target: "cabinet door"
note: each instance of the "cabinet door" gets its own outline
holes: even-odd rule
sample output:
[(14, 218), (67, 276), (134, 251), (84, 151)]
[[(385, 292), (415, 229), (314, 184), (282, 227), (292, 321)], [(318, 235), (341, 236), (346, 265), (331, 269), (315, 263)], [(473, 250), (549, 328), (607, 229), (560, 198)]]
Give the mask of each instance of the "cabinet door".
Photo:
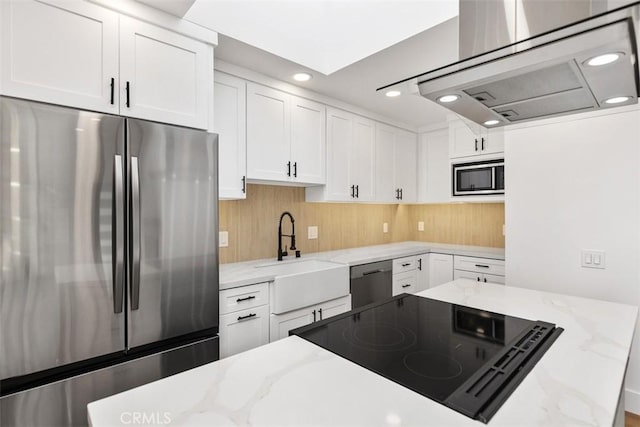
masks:
[(333, 316), (344, 313), (351, 310), (351, 296), (347, 294), (347, 296), (326, 302), (322, 304), (318, 307), (318, 315), (317, 320), (322, 320), (327, 319)]
[[(39, 2), (29, 1), (0, 1), (1, 18), (0, 29), (0, 94), (103, 112), (118, 114), (118, 14), (88, 2), (53, 1)], [(111, 88), (113, 80), (113, 98)]]
[(223, 358), (269, 343), (269, 315), (268, 304), (263, 306), (235, 312), (220, 316), (220, 327), (219, 331), (220, 343), (220, 357)]
[(289, 182), (293, 167), (290, 163), (290, 123), (291, 99), (289, 95), (273, 89), (252, 83), (247, 83), (247, 175), (249, 179)]
[(472, 280), (478, 282), (482, 282), (483, 277), (482, 273), (473, 272), (469, 271), (459, 270), (455, 269), (457, 270), (454, 270), (454, 279), (460, 279), (460, 278)]
[(482, 153), (485, 154), (499, 153), (504, 152), (504, 128), (498, 129), (489, 129), (481, 136), (485, 139), (481, 143)]
[(429, 286), (434, 287), (453, 280), (453, 255), (431, 253), (429, 256)]
[(417, 179), (416, 175), (417, 163), (417, 136), (413, 133), (398, 129), (396, 132), (395, 155), (395, 178), (396, 186), (401, 189), (401, 202), (406, 203), (415, 203), (417, 196)]
[(423, 203), (447, 203), (450, 201), (452, 192), (451, 183), (451, 164), (449, 156), (449, 131), (446, 129), (427, 133), (421, 135), (418, 150), (418, 163), (421, 165), (417, 172), (418, 178), (418, 202)]
[(270, 314), (270, 342), (272, 342), (289, 336), (289, 331), (296, 328), (310, 324), (314, 321), (314, 310), (317, 318), (318, 314), (315, 307), (309, 307), (282, 314)]
[(326, 199), (333, 201), (348, 201), (353, 200), (351, 192), (351, 186), (349, 168), (350, 164), (349, 159), (353, 133), (353, 116), (349, 113), (339, 110), (327, 108), (327, 172)]
[(244, 80), (216, 71), (215, 75), (214, 100), (214, 131), (219, 134), (219, 199), (246, 199), (246, 84)]
[(506, 283), (505, 278), (505, 276), (488, 274), (483, 274), (483, 276), (482, 281), (487, 283), (500, 284), (504, 285)]
[[(121, 115), (197, 128), (207, 129), (209, 125), (208, 117), (209, 111), (208, 105), (209, 89), (213, 81), (213, 65), (212, 48), (206, 44), (153, 25), (122, 15), (120, 19), (120, 87)], [(127, 92), (127, 82), (130, 88)]]
[(326, 117), (325, 106), (316, 102), (292, 96), (291, 101), (291, 151), (290, 158), (293, 164), (293, 179), (297, 182), (313, 184), (325, 184), (326, 133)]
[(462, 120), (456, 120), (458, 121), (451, 122), (449, 126), (450, 150), (450, 157), (453, 158), (479, 155), (481, 152), (481, 144), (480, 135), (475, 132)]
[(423, 254), (417, 256), (417, 269), (416, 288), (416, 292), (420, 292), (429, 288), (430, 287), (429, 280), (429, 254)]
[(375, 141), (376, 175), (375, 200), (379, 202), (399, 202), (399, 196), (398, 185), (395, 181), (395, 170), (394, 153), (396, 141), (396, 129), (380, 123), (375, 123), (376, 130)]
[(417, 288), (417, 274), (416, 270), (406, 272), (397, 274), (393, 274), (392, 285), (392, 296), (394, 296), (403, 293), (415, 293)]
[(359, 116), (354, 116), (354, 128), (349, 160), (350, 180), (352, 185), (357, 185), (356, 194), (356, 201), (373, 201), (375, 198), (375, 126), (373, 121)]

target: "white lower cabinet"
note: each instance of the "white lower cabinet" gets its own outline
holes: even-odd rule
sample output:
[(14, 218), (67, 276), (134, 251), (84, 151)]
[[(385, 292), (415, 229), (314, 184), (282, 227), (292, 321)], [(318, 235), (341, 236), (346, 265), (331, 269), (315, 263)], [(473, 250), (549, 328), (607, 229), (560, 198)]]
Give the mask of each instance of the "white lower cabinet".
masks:
[(403, 293), (413, 293), (417, 292), (417, 272), (418, 271), (414, 270), (396, 274), (393, 274), (392, 283), (392, 296), (394, 296)]
[(259, 307), (235, 312), (220, 316), (220, 327), (219, 331), (220, 341), (220, 359), (269, 343), (269, 309), (267, 304)]
[(477, 281), (483, 283), (505, 284), (505, 260), (500, 260), (483, 258), (460, 256), (454, 256), (454, 279), (463, 278)]
[(429, 253), (429, 287), (434, 287), (453, 280), (453, 255), (445, 254)]
[(220, 341), (220, 358), (222, 358), (263, 345), (269, 342), (269, 312), (268, 283), (257, 284), (224, 290), (219, 292), (220, 327), (219, 331)]
[(300, 309), (281, 314), (270, 314), (269, 342), (271, 342), (288, 337), (290, 330), (310, 324), (314, 322), (326, 319), (335, 315), (343, 313), (351, 309), (351, 296), (349, 295), (343, 297)]

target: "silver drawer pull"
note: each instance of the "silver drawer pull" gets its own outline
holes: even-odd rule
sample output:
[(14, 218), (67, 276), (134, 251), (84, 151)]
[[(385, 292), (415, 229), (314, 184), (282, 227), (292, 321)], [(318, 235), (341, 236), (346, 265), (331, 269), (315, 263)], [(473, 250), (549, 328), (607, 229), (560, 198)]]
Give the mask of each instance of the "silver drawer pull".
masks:
[(248, 296), (243, 298), (239, 298), (235, 301), (237, 302), (240, 302), (249, 300), (254, 299), (257, 297), (253, 295), (250, 295), (252, 296)]
[(490, 268), (490, 266), (488, 265), (475, 264), (476, 267), (485, 268)]
[(244, 316), (240, 316), (236, 319), (239, 321), (255, 317), (258, 315), (255, 313), (251, 313), (248, 315)]

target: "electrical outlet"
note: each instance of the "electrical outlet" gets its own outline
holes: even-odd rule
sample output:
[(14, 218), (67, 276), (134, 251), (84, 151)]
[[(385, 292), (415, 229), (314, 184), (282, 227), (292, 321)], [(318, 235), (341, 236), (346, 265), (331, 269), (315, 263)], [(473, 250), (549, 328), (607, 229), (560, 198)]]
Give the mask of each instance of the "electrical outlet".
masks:
[(581, 250), (581, 263), (582, 267), (587, 268), (605, 269), (605, 251), (585, 250)]
[(220, 231), (219, 234), (219, 247), (227, 247), (229, 246), (228, 231)]
[(418, 224), (418, 231), (423, 231), (425, 230), (424, 221), (419, 221)]
[(318, 226), (309, 226), (308, 229), (308, 239), (317, 239), (318, 237)]
[(389, 229), (388, 223), (386, 222), (384, 223), (383, 224), (383, 233), (388, 233)]

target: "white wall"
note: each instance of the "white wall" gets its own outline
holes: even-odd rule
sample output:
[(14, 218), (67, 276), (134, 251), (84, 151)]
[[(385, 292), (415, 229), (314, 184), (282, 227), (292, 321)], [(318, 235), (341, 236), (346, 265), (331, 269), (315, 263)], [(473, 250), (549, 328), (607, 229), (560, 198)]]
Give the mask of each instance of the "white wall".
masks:
[[(507, 285), (523, 287), (635, 305), (640, 305), (640, 109), (596, 117), (574, 116), (569, 120), (508, 131), (505, 140), (506, 194), (505, 210), (506, 222)], [(638, 323), (626, 381), (626, 409), (640, 414), (640, 325)], [(580, 267), (582, 249), (602, 250), (606, 252), (606, 270), (588, 269)]]

